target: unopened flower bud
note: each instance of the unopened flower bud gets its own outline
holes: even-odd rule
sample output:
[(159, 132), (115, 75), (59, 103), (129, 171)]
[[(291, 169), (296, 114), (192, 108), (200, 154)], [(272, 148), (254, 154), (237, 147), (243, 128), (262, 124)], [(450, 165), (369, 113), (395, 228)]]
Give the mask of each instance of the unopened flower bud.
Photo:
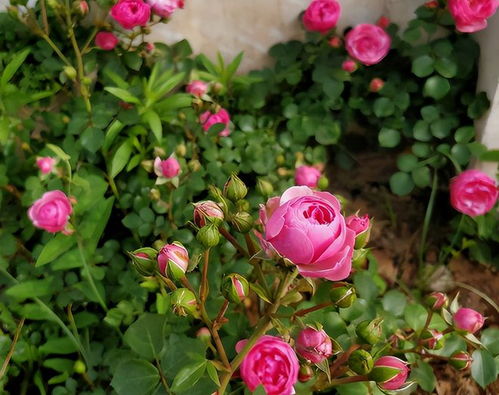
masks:
[(234, 215), (232, 216), (231, 220), (231, 224), (234, 228), (237, 231), (241, 233), (246, 233), (250, 231), (253, 227), (254, 221), (250, 214), (247, 212), (241, 211), (243, 212), (238, 212)]
[(365, 269), (366, 267), (367, 261), (367, 257), (369, 250), (370, 249), (363, 248), (362, 249), (354, 250), (354, 252), (352, 262), (353, 267), (357, 269)]
[(376, 93), (382, 90), (384, 86), (385, 82), (380, 78), (373, 78), (370, 83), (369, 86), (369, 91), (375, 93)]
[(189, 257), (188, 252), (184, 246), (179, 242), (176, 242), (164, 245), (159, 252), (157, 259), (159, 272), (164, 275), (174, 280), (178, 280), (184, 277), (189, 263)]
[(65, 66), (63, 69), (64, 72), (69, 79), (74, 81), (75, 80), (77, 76), (77, 72), (75, 68), (71, 66)]
[(89, 6), (87, 2), (88, 1), (81, 0), (77, 0), (73, 2), (72, 7), (73, 11), (78, 15), (82, 16), (86, 16), (88, 14), (89, 10)]
[(479, 330), (484, 325), (485, 319), (481, 314), (474, 310), (469, 308), (460, 308), (454, 315), (453, 319), (454, 321), (454, 326), (459, 330), (471, 333), (474, 333)]
[(349, 72), (347, 73), (352, 73), (357, 70), (358, 66), (356, 62), (355, 61), (351, 59), (346, 59), (342, 64), (342, 68), (343, 70)]
[(328, 188), (329, 184), (329, 179), (324, 175), (323, 175), (318, 179), (317, 186), (319, 190), (325, 190)]
[(369, 344), (373, 345), (381, 341), (383, 335), (382, 324), (382, 318), (377, 318), (371, 321), (368, 320), (360, 322), (357, 326), (356, 331), (357, 336), (362, 340)]
[(236, 207), (238, 211), (248, 211), (250, 210), (250, 206), (249, 202), (245, 199), (241, 199), (236, 202)]
[(440, 292), (434, 292), (426, 296), (425, 300), (425, 304), (433, 310), (437, 311), (444, 307), (448, 304), (448, 299), (446, 295), (444, 293)]
[(247, 193), (247, 188), (243, 181), (234, 173), (233, 173), (225, 184), (224, 186), (223, 193), (225, 197), (234, 202), (236, 202), (239, 200), (244, 199)]
[(432, 350), (436, 350), (441, 349), (444, 345), (445, 341), (442, 333), (436, 330), (432, 329), (426, 329), (421, 335), (421, 341), (424, 346), (428, 349)]
[(180, 316), (184, 316), (191, 315), (195, 317), (195, 318), (199, 316), (197, 309), (197, 303), (195, 295), (187, 288), (177, 288), (171, 295), (171, 301), (173, 308), (174, 313)]
[(223, 92), (224, 88), (224, 86), (219, 82), (215, 82), (212, 86), (212, 88), (211, 89), (214, 94), (217, 95)]
[(256, 186), (258, 193), (262, 195), (263, 197), (267, 197), (271, 196), (274, 192), (274, 188), (272, 184), (268, 181), (264, 179), (260, 178), (258, 178)]
[(301, 365), (300, 368), (298, 378), (299, 381), (303, 383), (308, 382), (314, 375), (313, 369), (308, 365)]
[(409, 373), (409, 369), (406, 362), (398, 358), (391, 356), (385, 356), (375, 360), (374, 367), (369, 375), (369, 379), (376, 382), (381, 389), (386, 390), (397, 390), (404, 386), (406, 382)]
[(296, 350), (299, 355), (311, 362), (316, 364), (321, 362), (333, 355), (333, 348), (331, 339), (324, 330), (318, 330), (314, 328), (307, 327), (300, 332), (296, 340)]
[(210, 248), (219, 244), (220, 238), (219, 232), (217, 226), (212, 224), (208, 224), (201, 228), (199, 230), (196, 237), (198, 241), (202, 243), (205, 248)]
[(222, 294), (225, 298), (231, 302), (238, 304), (242, 302), (249, 294), (249, 284), (247, 280), (242, 276), (238, 274), (234, 273), (224, 277), (222, 281), (221, 290)]
[(80, 374), (84, 374), (86, 371), (86, 364), (81, 360), (76, 360), (73, 367), (74, 372)]
[(362, 349), (358, 349), (358, 350), (353, 351), (348, 360), (348, 365), (350, 369), (354, 372), (359, 375), (366, 375), (372, 370), (374, 363), (373, 359), (370, 353)]
[(201, 327), (196, 333), (196, 337), (204, 342), (209, 342), (211, 338), (211, 334), (210, 330), (206, 327)]
[(424, 3), (424, 6), (427, 8), (434, 9), (439, 7), (439, 4), (437, 0), (432, 0)]
[(340, 37), (336, 36), (334, 36), (328, 41), (329, 45), (333, 48), (340, 48), (342, 44), (342, 41)]
[(276, 164), (280, 166), (283, 166), (281, 165), (285, 164), (286, 160), (284, 155), (280, 154), (281, 155), (277, 155), (275, 159), (276, 160)]
[(185, 144), (179, 144), (178, 146), (177, 144), (176, 150), (175, 152), (177, 156), (182, 157), (184, 157), (186, 154), (187, 150)]
[(350, 307), (357, 298), (356, 292), (355, 288), (351, 284), (344, 282), (337, 282), (333, 283), (330, 291), (330, 298), (333, 303), (337, 306), (341, 308), (346, 308)]
[(455, 369), (460, 370), (465, 370), (469, 368), (470, 367), (473, 360), (471, 356), (466, 352), (462, 351), (457, 351), (451, 355), (449, 362)]
[(389, 18), (385, 16), (381, 16), (376, 23), (377, 25), (383, 29), (385, 29), (389, 26), (391, 22)]
[(356, 236), (355, 243), (355, 248), (360, 249), (364, 247), (368, 243), (370, 235), (371, 227), (369, 216), (367, 214), (361, 217), (356, 215), (352, 215), (346, 218), (346, 226), (350, 229), (354, 231)]
[(201, 165), (198, 159), (193, 159), (188, 162), (188, 167), (191, 172), (195, 172), (201, 169)]
[(213, 201), (207, 200), (209, 201), (204, 201), (194, 204), (194, 209), (193, 220), (195, 225), (199, 227), (204, 227), (207, 223), (210, 224), (218, 225), (222, 222), (224, 218), (224, 214), (222, 210), (218, 204)]
[(145, 276), (149, 276), (154, 275), (156, 267), (156, 257), (158, 253), (154, 248), (144, 247), (128, 253), (131, 259), (135, 268), (141, 275)]

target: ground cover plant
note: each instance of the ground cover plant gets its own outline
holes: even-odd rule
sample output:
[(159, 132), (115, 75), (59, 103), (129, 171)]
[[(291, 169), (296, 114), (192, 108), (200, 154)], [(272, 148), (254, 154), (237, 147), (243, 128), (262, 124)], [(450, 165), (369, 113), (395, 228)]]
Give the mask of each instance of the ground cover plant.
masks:
[[(338, 31), (334, 30), (342, 9), (335, 0), (313, 0), (300, 18), (307, 32), (307, 40), (278, 44), (269, 51), (276, 59), (273, 67), (245, 74), (236, 73), (243, 54), (231, 59), (193, 55), (187, 40), (170, 46), (147, 41), (153, 25), (182, 17), (183, 0), (60, 1), (41, 0), (35, 3), (14, 0), (0, 18), (0, 246), (0, 386), (7, 393), (75, 394), (115, 392), (119, 394), (271, 394), (431, 392), (438, 386), (439, 369), (448, 366), (471, 377), (483, 389), (497, 380), (499, 330), (495, 323), (498, 306), (491, 297), (471, 287), (484, 301), (478, 312), (447, 284), (435, 284), (451, 257), (465, 256), (493, 267), (497, 262), (497, 184), (493, 178), (478, 170), (464, 170), (472, 157), (495, 161), (498, 155), (476, 142), (473, 122), (485, 113), (490, 103), (484, 93), (475, 93), (479, 46), (468, 33), (482, 29), (499, 4), (493, 0), (477, 4), (467, 0), (431, 1), (416, 10), (416, 16), (403, 31), (385, 18)], [(411, 261), (415, 278), (391, 280), (378, 271), (383, 268), (370, 239), (378, 243), (378, 219), (341, 194), (341, 173), (348, 178), (360, 151), (398, 154), (393, 173), (374, 182), (397, 196), (411, 194), (417, 212)], [(392, 223), (397, 214), (387, 207)]]

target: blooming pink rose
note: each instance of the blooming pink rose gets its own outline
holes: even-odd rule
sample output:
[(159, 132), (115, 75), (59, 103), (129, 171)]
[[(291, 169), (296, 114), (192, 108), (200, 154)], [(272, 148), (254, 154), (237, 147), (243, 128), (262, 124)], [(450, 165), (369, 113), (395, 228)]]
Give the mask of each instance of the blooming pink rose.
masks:
[[(250, 350), (241, 363), (240, 370), (241, 377), (250, 390), (253, 391), (261, 384), (268, 395), (289, 395), (294, 394), (294, 384), (298, 381), (299, 362), (294, 351), (289, 344), (277, 337), (265, 335), (260, 338)], [(236, 351), (240, 352), (248, 340), (241, 340), (236, 345)]]
[(341, 5), (335, 0), (313, 0), (309, 5), (304, 14), (302, 20), (306, 29), (310, 31), (316, 31), (324, 34), (331, 29), (335, 27), (341, 14)]
[(218, 204), (212, 201), (202, 201), (194, 205), (194, 222), (196, 226), (201, 227), (205, 226), (207, 221), (217, 221), (219, 222), (224, 219), (224, 214), (222, 210)]
[(148, 22), (150, 18), (151, 10), (150, 6), (142, 0), (121, 0), (111, 8), (110, 15), (125, 29), (132, 29), (137, 26), (145, 26)]
[(341, 204), (331, 193), (314, 191), (306, 186), (295, 186), (287, 189), (280, 198), (273, 198), (268, 201), (266, 206), (260, 209), (260, 219), (264, 228), (264, 234), (262, 242), (265, 250), (272, 250), (286, 258), (296, 265), (303, 276), (317, 278), (323, 278), (333, 281), (343, 280), (350, 275), (355, 239), (355, 232), (348, 228), (341, 212)]
[(355, 61), (351, 59), (346, 59), (342, 64), (342, 68), (343, 70), (348, 72), (351, 73), (357, 70), (358, 67), (356, 62)]
[(98, 33), (97, 34), (95, 38), (95, 44), (100, 48), (107, 51), (111, 50), (115, 48), (119, 41), (117, 37), (111, 32), (108, 32), (102, 31)]
[(350, 229), (354, 231), (356, 235), (357, 235), (365, 231), (369, 228), (370, 224), (370, 220), (368, 215), (367, 214), (361, 217), (360, 217), (356, 215), (352, 215), (346, 218), (346, 226)]
[(369, 91), (374, 92), (374, 93), (378, 92), (383, 88), (385, 83), (384, 82), (381, 78), (373, 78), (370, 83), (369, 86)]
[(64, 232), (68, 232), (68, 224), (69, 218), (72, 212), (72, 206), (68, 197), (61, 190), (55, 190), (44, 193), (41, 198), (34, 202), (34, 204), (28, 209), (28, 215), (34, 226), (45, 230), (52, 233), (61, 231)]
[(305, 359), (313, 363), (319, 363), (330, 357), (332, 354), (332, 342), (330, 338), (324, 330), (318, 330), (307, 327), (299, 333), (296, 343), (296, 351)]
[(499, 0), (449, 0), (448, 4), (449, 10), (454, 19), (458, 31), (463, 32), (470, 33), (485, 29), (487, 26), (487, 18), (493, 16), (499, 6)]
[(456, 328), (470, 333), (474, 333), (479, 330), (483, 326), (485, 319), (481, 314), (474, 310), (469, 308), (460, 308), (454, 315), (453, 319)]
[(382, 389), (389, 390), (396, 390), (402, 387), (405, 383), (407, 379), (409, 373), (409, 369), (406, 362), (398, 358), (391, 356), (383, 356), (375, 361), (374, 366), (377, 367), (386, 367), (390, 368), (399, 369), (399, 373), (395, 374), (397, 375), (391, 379), (384, 382), (378, 384)]
[(157, 156), (154, 162), (154, 169), (155, 173), (158, 177), (170, 179), (175, 177), (179, 174), (181, 169), (178, 161), (175, 157), (171, 156), (167, 160), (162, 160)]
[(175, 242), (172, 244), (167, 244), (162, 247), (157, 257), (158, 264), (158, 268), (161, 273), (165, 275), (167, 274), (167, 269), (168, 263), (176, 266), (176, 269), (184, 273), (186, 272), (188, 265), (189, 261), (189, 257), (188, 252), (184, 246), (179, 243)]
[(36, 160), (36, 164), (43, 175), (48, 174), (52, 172), (56, 161), (54, 158), (50, 157), (38, 157)]
[(151, 7), (152, 12), (157, 15), (163, 18), (167, 18), (178, 8), (184, 8), (184, 0), (146, 0)]
[(198, 97), (200, 97), (205, 94), (208, 90), (208, 83), (198, 80), (192, 80), (186, 87), (186, 92)]
[(379, 63), (389, 52), (391, 44), (391, 38), (381, 27), (371, 24), (359, 24), (347, 33), (345, 37), (345, 47), (350, 56), (367, 66)]
[(318, 182), (321, 176), (321, 172), (316, 168), (312, 166), (299, 166), (295, 172), (295, 184), (299, 186), (307, 186), (313, 188), (317, 187)]
[(495, 181), (486, 174), (478, 170), (473, 169), (464, 171), (457, 176), (451, 179), (450, 184), (450, 200), (453, 208), (462, 213), (473, 217), (485, 214), (493, 208), (498, 198), (499, 191)]
[(214, 114), (209, 111), (207, 111), (200, 115), (200, 120), (203, 129), (206, 133), (213, 125), (220, 123), (225, 124), (226, 128), (220, 132), (219, 131), (219, 136), (228, 136), (231, 132), (229, 128), (230, 119), (230, 115), (226, 110), (222, 108), (218, 112)]

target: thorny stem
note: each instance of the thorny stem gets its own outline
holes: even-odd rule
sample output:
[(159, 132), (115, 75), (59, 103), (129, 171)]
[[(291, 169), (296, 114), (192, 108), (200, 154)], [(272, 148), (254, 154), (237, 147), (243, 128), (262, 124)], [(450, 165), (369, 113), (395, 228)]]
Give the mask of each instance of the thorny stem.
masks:
[(334, 304), (331, 302), (324, 302), (326, 303), (319, 304), (315, 306), (305, 309), (303, 309), (299, 310), (292, 315), (292, 317), (300, 317), (312, 312), (319, 310), (326, 307), (332, 306)]
[(24, 324), (26, 318), (22, 318), (17, 327), (11, 345), (2, 365), (0, 372), (0, 379), (1, 381), (6, 372), (11, 358), (15, 350), (16, 345), (20, 336), (22, 328)]
[(240, 254), (244, 256), (248, 256), (249, 254), (248, 253), (239, 243), (226, 229), (221, 226), (219, 228), (219, 232), (233, 245)]

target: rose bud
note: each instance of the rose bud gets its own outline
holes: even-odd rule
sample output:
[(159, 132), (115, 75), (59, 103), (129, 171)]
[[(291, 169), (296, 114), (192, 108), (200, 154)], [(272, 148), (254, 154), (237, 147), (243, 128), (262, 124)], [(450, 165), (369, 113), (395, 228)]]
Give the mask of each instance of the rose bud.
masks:
[(474, 333), (480, 329), (481, 329), (484, 323), (485, 319), (481, 314), (474, 310), (469, 308), (460, 308), (454, 315), (453, 319), (455, 328), (459, 330), (465, 331), (470, 333)]
[(182, 143), (182, 144), (177, 145), (176, 149), (175, 150), (175, 154), (180, 157), (185, 157), (187, 150), (186, 145)]
[(347, 72), (352, 73), (358, 69), (358, 66), (356, 62), (350, 59), (346, 59), (342, 64), (342, 69)]
[(356, 331), (357, 336), (362, 340), (369, 344), (373, 345), (381, 341), (383, 336), (383, 332), (382, 325), (383, 320), (381, 318), (377, 318), (371, 321), (368, 320), (360, 322), (357, 326)]
[(178, 242), (174, 242), (173, 244), (167, 244), (162, 247), (157, 257), (158, 269), (160, 273), (174, 280), (178, 280), (184, 277), (189, 263), (189, 257), (188, 252), (182, 244)]
[(112, 50), (116, 47), (119, 42), (118, 38), (111, 32), (100, 31), (95, 37), (95, 45), (101, 49), (104, 50), (108, 51)]
[(321, 172), (316, 168), (312, 166), (299, 166), (295, 172), (295, 185), (300, 186), (307, 186), (311, 188), (316, 188), (320, 177), (321, 177)]
[(296, 350), (298, 354), (308, 361), (317, 364), (327, 359), (333, 354), (332, 343), (331, 339), (324, 330), (318, 330), (313, 328), (307, 327), (300, 332), (296, 340)]
[(152, 53), (155, 49), (155, 44), (150, 42), (148, 42), (145, 44), (145, 48), (148, 53)]
[(433, 310), (437, 311), (444, 307), (448, 304), (448, 299), (446, 295), (444, 293), (440, 292), (433, 292), (425, 297), (425, 304)]
[(496, 181), (484, 173), (478, 170), (466, 170), (450, 180), (450, 199), (452, 207), (458, 211), (469, 216), (474, 217), (485, 214), (493, 208), (497, 200), (499, 194), (499, 190), (496, 184)]
[(36, 164), (42, 174), (45, 175), (50, 173), (53, 172), (55, 163), (56, 163), (56, 159), (55, 159), (51, 157), (38, 157), (36, 160)]
[(300, 368), (298, 376), (298, 380), (303, 383), (307, 382), (308, 381), (314, 376), (314, 372), (312, 368), (308, 365), (301, 365)]
[(375, 360), (374, 367), (369, 376), (370, 379), (376, 382), (381, 389), (386, 390), (396, 390), (401, 388), (405, 383), (409, 373), (409, 369), (406, 362), (398, 358), (391, 356), (385, 356)]
[(144, 276), (151, 276), (155, 273), (156, 265), (156, 259), (158, 252), (153, 248), (148, 247), (144, 247), (128, 253), (131, 259), (134, 266), (138, 273)]
[(41, 198), (35, 201), (28, 211), (28, 216), (35, 227), (46, 230), (51, 233), (61, 232), (65, 234), (71, 234), (72, 232), (69, 222), (69, 218), (73, 211), (70, 199), (60, 190), (53, 190), (43, 194)]
[(457, 351), (451, 355), (449, 362), (452, 366), (458, 370), (465, 370), (469, 368), (470, 367), (473, 360), (471, 356), (466, 352), (462, 351)]
[(424, 3), (424, 6), (427, 8), (434, 9), (439, 7), (439, 4), (437, 0), (432, 0)]
[(381, 16), (376, 23), (376, 25), (382, 28), (382, 29), (386, 29), (390, 24), (391, 22), (389, 18), (385, 16)]
[[(208, 132), (211, 127), (216, 124), (224, 124), (225, 128), (217, 134), (222, 137), (230, 136), (231, 131), (229, 127), (230, 123), (230, 115), (226, 109), (220, 108), (216, 113), (212, 113), (209, 111), (204, 112), (199, 116), (199, 120), (201, 124), (204, 131)], [(212, 89), (215, 93), (216, 89), (216, 83)]]
[(189, 289), (183, 288), (179, 288), (172, 292), (171, 297), (171, 301), (173, 308), (174, 313), (180, 316), (186, 316), (189, 314), (196, 318), (200, 315), (197, 310), (197, 301), (195, 296)]
[(350, 229), (355, 232), (356, 237), (355, 242), (355, 248), (358, 249), (365, 247), (369, 240), (371, 228), (370, 220), (367, 214), (361, 217), (356, 215), (352, 215), (346, 218), (346, 226)]
[(188, 167), (191, 172), (196, 172), (200, 170), (202, 166), (201, 165), (199, 161), (200, 160), (195, 159), (191, 159), (188, 163)]
[(329, 179), (324, 175), (322, 175), (319, 179), (317, 184), (317, 188), (320, 190), (325, 190), (328, 188), (329, 184)]
[(73, 81), (75, 80), (77, 76), (77, 72), (75, 68), (72, 66), (65, 66), (63, 69), (64, 73), (69, 79)]
[(210, 224), (208, 224), (199, 229), (196, 237), (198, 241), (202, 243), (205, 248), (210, 248), (219, 244), (220, 238), (219, 232), (217, 226)]
[(76, 360), (73, 366), (74, 373), (75, 372), (79, 374), (84, 374), (86, 371), (86, 364), (81, 360)]
[(154, 171), (157, 176), (161, 179), (170, 179), (175, 177), (179, 174), (181, 170), (180, 165), (178, 161), (175, 157), (171, 156), (167, 159), (162, 161), (158, 156), (154, 161)]
[(211, 334), (210, 330), (206, 327), (201, 327), (196, 333), (196, 337), (205, 343), (209, 343), (211, 340)]
[(272, 184), (268, 181), (264, 179), (260, 178), (258, 178), (256, 187), (258, 192), (259, 193), (264, 197), (268, 197), (274, 193), (274, 188)]
[(350, 307), (357, 298), (355, 288), (351, 284), (343, 282), (337, 282), (332, 284), (330, 292), (330, 298), (333, 303), (337, 306), (341, 308), (346, 308)]
[(245, 199), (241, 199), (236, 202), (236, 207), (238, 211), (249, 211), (251, 207), (249, 202)]
[(207, 93), (208, 89), (208, 83), (198, 80), (192, 80), (186, 87), (186, 92), (192, 94), (193, 96), (200, 97)]
[(353, 351), (348, 360), (348, 365), (350, 369), (354, 372), (359, 375), (366, 375), (371, 372), (374, 364), (373, 359), (370, 353), (361, 349)]
[(72, 5), (73, 11), (81, 16), (85, 16), (88, 14), (89, 10), (89, 6), (87, 2), (83, 0), (76, 0), (78, 1), (74, 1)]
[(218, 225), (222, 222), (224, 218), (224, 214), (222, 210), (218, 204), (213, 201), (204, 201), (194, 204), (194, 212), (193, 216), (194, 224), (199, 227), (204, 227), (208, 223)]
[(114, 19), (125, 29), (130, 30), (137, 26), (146, 26), (150, 19), (151, 9), (149, 5), (142, 0), (120, 0), (110, 9), (110, 16)]
[(302, 20), (304, 26), (307, 30), (320, 32), (321, 34), (325, 34), (330, 30), (335, 27), (341, 14), (341, 6), (339, 2), (335, 0), (313, 0), (309, 5), (303, 15)]
[(222, 281), (221, 288), (222, 295), (229, 301), (238, 304), (242, 302), (249, 294), (249, 284), (247, 280), (242, 276), (238, 274), (234, 273), (224, 277)]
[(243, 199), (247, 194), (247, 188), (243, 181), (234, 173), (233, 173), (225, 184), (223, 190), (223, 195), (233, 202), (237, 202), (239, 200)]
[(233, 215), (230, 222), (231, 224), (237, 232), (242, 233), (246, 233), (250, 231), (253, 227), (254, 221), (250, 214), (249, 213), (244, 211), (240, 211)]
[(384, 86), (385, 82), (380, 78), (373, 78), (370, 83), (369, 86), (369, 91), (375, 93), (376, 93), (382, 90)]
[(432, 329), (426, 329), (421, 335), (421, 340), (423, 345), (427, 348), (431, 350), (437, 350), (441, 349), (444, 345), (445, 340), (442, 333), (436, 330)]
[(340, 48), (342, 44), (342, 41), (340, 37), (336, 36), (334, 36), (328, 41), (329, 45), (333, 48)]

